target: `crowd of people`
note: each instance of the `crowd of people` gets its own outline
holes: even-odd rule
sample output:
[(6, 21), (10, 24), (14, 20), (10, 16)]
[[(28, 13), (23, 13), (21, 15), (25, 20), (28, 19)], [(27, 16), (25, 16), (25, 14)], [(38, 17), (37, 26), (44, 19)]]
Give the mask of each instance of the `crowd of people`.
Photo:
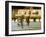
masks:
[[(33, 19), (35, 23), (37, 18), (35, 17), (30, 17), (31, 13), (29, 10), (29, 16), (25, 17), (24, 15), (20, 16), (17, 17), (17, 16), (11, 19), (15, 21), (17, 20), (18, 21), (18, 27), (20, 24), (19, 23), (21, 23), (22, 29), (23, 27), (23, 23), (24, 19), (25, 19), (28, 26), (29, 26), (30, 20), (28, 19)], [(40, 17), (38, 18), (39, 20), (40, 22)], [(26, 15), (26, 11), (24, 14)], [(38, 13), (37, 12), (37, 14), (38, 14)]]

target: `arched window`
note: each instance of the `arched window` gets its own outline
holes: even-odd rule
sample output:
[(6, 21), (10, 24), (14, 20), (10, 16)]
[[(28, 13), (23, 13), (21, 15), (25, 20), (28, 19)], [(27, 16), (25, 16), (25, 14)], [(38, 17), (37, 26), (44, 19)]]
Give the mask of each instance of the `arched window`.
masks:
[(38, 11), (37, 10), (36, 15), (38, 15)]
[(29, 15), (31, 15), (31, 11), (29, 11)]
[(26, 11), (24, 14), (26, 15)]

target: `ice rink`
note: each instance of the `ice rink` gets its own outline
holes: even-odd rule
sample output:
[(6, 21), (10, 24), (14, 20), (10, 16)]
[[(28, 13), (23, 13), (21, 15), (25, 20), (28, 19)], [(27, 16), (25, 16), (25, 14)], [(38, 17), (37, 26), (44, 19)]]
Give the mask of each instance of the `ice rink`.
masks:
[[(11, 22), (11, 28), (12, 28), (12, 31), (37, 30), (41, 29), (41, 22), (37, 21), (37, 22), (30, 21), (29, 25), (26, 23), (26, 21), (23, 21), (23, 26), (21, 25), (21, 23), (19, 23), (19, 25), (18, 25), (18, 22), (15, 21), (15, 22), (13, 21)], [(23, 27), (23, 28), (22, 28)]]

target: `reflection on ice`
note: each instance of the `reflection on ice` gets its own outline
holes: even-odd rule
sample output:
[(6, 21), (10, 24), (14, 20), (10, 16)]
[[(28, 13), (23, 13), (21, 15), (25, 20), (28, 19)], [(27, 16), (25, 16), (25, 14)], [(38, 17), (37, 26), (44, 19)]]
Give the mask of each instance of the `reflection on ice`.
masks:
[(29, 23), (29, 27), (28, 25), (26, 21), (27, 20), (23, 20), (22, 25), (20, 19), (18, 22), (17, 20), (15, 21), (12, 20), (11, 24), (12, 23), (11, 25), (12, 31), (17, 31), (28, 30), (37, 30), (41, 29), (41, 22), (37, 22), (39, 21), (35, 22), (31, 21)]

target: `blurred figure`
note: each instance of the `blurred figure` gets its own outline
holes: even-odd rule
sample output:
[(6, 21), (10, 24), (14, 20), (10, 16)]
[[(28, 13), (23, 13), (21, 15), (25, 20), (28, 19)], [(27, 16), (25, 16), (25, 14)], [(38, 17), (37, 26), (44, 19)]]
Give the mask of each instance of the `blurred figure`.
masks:
[(30, 10), (28, 14), (30, 15), (26, 17), (27, 25), (29, 26), (30, 21), (29, 21), (31, 13), (31, 12)]
[(31, 17), (28, 17), (30, 16), (26, 17), (26, 21), (28, 26), (29, 26), (29, 18)]
[(23, 23), (24, 15), (22, 15), (21, 18), (21, 26), (23, 29)]
[(21, 24), (21, 18), (19, 16), (17, 20), (18, 20), (18, 26), (22, 25)]

